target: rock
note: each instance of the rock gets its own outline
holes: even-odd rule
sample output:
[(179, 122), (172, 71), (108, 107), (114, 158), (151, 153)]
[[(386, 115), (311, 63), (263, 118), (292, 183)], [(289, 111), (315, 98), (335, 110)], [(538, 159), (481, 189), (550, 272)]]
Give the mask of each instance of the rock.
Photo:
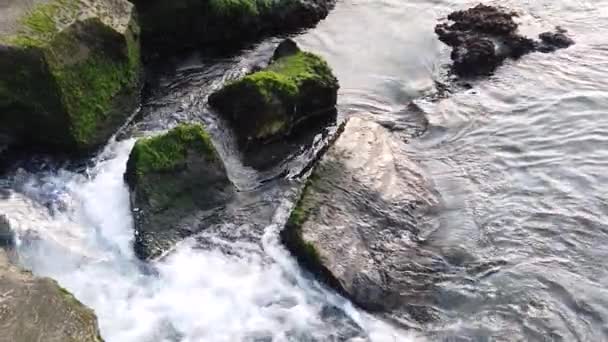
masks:
[(82, 304), (68, 292), (62, 288), (53, 279), (35, 277), (31, 273), (23, 271), (10, 264), (6, 253), (0, 248), (0, 325), (2, 329), (0, 341), (13, 342), (29, 342), (34, 341), (57, 342), (102, 342), (97, 324), (97, 319), (93, 311)]
[(452, 50), (451, 57), (453, 61), (453, 67), (457, 72), (459, 74), (473, 74), (478, 73), (485, 74), (490, 73), (501, 63), (504, 58), (497, 54), (494, 43), (491, 39), (481, 38), (479, 39), (467, 39)]
[(534, 51), (551, 52), (561, 48), (565, 48), (575, 43), (566, 36), (564, 30), (558, 29), (556, 33), (547, 32), (540, 35), (541, 41), (535, 41), (518, 33), (518, 25), (513, 19), (518, 14), (498, 7), (480, 4), (468, 9), (451, 13), (447, 18), (452, 23), (441, 23), (436, 26), (435, 31), (441, 41), (453, 48), (451, 58), (454, 62), (453, 70), (457, 75), (464, 76), (482, 75), (491, 73), (507, 58), (517, 59), (524, 55)]
[(140, 140), (135, 144), (128, 161), (125, 179), (131, 190), (131, 200), (134, 213), (136, 236), (134, 248), (139, 258), (146, 259), (157, 257), (170, 248), (177, 242), (199, 230), (197, 223), (200, 217), (221, 206), (232, 196), (234, 189), (228, 177), (223, 163), (208, 135), (200, 124), (183, 124), (162, 135)]
[(0, 214), (0, 248), (11, 249), (14, 247), (15, 240), (14, 237), (14, 233), (11, 228), (10, 223), (7, 216), (3, 214)]
[(290, 32), (312, 26), (325, 17), (334, 6), (336, 0), (204, 0), (177, 0), (173, 1), (159, 0), (132, 0), (139, 11), (144, 45), (147, 49), (163, 54), (187, 47), (195, 47), (205, 45), (206, 49), (214, 47), (224, 48), (238, 46), (265, 35)]
[(210, 96), (209, 104), (231, 123), (235, 131), (241, 148), (247, 150), (270, 141), (290, 135), (293, 131), (313, 121), (324, 121), (335, 117), (336, 113), (335, 109), (339, 85), (329, 66), (322, 58), (311, 53), (301, 51), (293, 41), (287, 40), (280, 44), (275, 53), (275, 57), (267, 68), (230, 83)]
[(344, 131), (321, 159), (312, 173), (281, 235), (281, 240), (296, 257), (301, 264), (364, 309), (412, 317), (429, 317), (429, 310), (417, 308), (417, 304), (433, 293), (433, 281), (443, 273), (438, 270), (442, 264), (436, 257), (419, 247), (418, 235), (428, 214), (438, 203), (438, 198), (415, 163), (409, 159), (403, 142), (395, 137), (385, 128), (375, 123), (352, 117), (344, 127)]
[(0, 6), (0, 118), (0, 136), (7, 135), (17, 144), (40, 148), (71, 152), (88, 151), (104, 143), (135, 109), (138, 99), (140, 77), (139, 30), (133, 5), (125, 0), (6, 0)]
[(574, 44), (574, 41), (566, 35), (564, 30), (557, 28), (557, 32), (545, 32), (540, 34), (539, 38), (541, 42), (538, 47), (539, 51), (544, 52), (552, 52), (558, 49), (566, 48)]

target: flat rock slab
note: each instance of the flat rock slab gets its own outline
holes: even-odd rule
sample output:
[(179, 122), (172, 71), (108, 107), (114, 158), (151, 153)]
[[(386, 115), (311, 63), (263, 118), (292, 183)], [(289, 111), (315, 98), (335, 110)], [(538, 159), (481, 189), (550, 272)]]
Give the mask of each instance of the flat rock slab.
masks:
[(282, 240), (302, 264), (322, 279), (365, 309), (405, 315), (411, 318), (426, 317), (430, 313), (417, 309), (416, 302), (432, 291), (432, 283), (440, 274), (436, 272), (442, 263), (433, 256), (419, 248), (417, 236), (428, 214), (438, 202), (438, 198), (414, 161), (409, 159), (404, 142), (396, 138), (386, 129), (378, 124), (352, 117), (346, 124), (342, 133), (319, 162), (306, 185), (301, 198), (281, 235)]
[(39, 278), (10, 264), (6, 252), (0, 248), (0, 332), (0, 342), (30, 342), (34, 341), (55, 342), (101, 342), (102, 339), (99, 334), (96, 317), (92, 310), (83, 305), (54, 281), (48, 278)]

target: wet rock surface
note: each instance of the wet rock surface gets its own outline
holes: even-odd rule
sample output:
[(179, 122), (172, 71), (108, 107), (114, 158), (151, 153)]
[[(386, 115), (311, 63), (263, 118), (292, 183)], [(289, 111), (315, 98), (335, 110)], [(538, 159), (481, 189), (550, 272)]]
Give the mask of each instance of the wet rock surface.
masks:
[(305, 187), (301, 198), (294, 209), (285, 228), (281, 234), (282, 241), (303, 265), (333, 287), (365, 309), (389, 313), (393, 316), (424, 320), (432, 319), (434, 313), (427, 308), (419, 308), (416, 304), (433, 292), (433, 282), (439, 280), (443, 265), (441, 259), (419, 247), (418, 234), (427, 224), (428, 215), (438, 203), (438, 198), (414, 161), (409, 160), (402, 141), (397, 139), (385, 128), (375, 123), (352, 117), (346, 124), (342, 133), (318, 163)]
[(82, 304), (53, 280), (46, 278), (37, 278), (30, 273), (19, 269), (11, 264), (5, 251), (0, 247), (0, 325), (2, 332), (0, 336), (0, 342), (29, 342), (33, 341), (64, 342), (101, 342), (102, 340), (99, 334), (96, 317), (92, 310)]
[(526, 54), (537, 51), (545, 53), (568, 47), (574, 44), (573, 40), (566, 35), (566, 31), (557, 27), (555, 32), (546, 32), (539, 35), (539, 41), (524, 36), (518, 33), (518, 25), (514, 19), (518, 14), (503, 8), (480, 4), (470, 9), (452, 12), (447, 18), (449, 22), (440, 23), (435, 27), (435, 31), (440, 40), (452, 48), (451, 58), (453, 62), (453, 71), (460, 76), (469, 76), (490, 74), (507, 58), (517, 59)]
[(300, 50), (294, 41), (288, 39), (279, 44), (267, 68), (230, 83), (209, 97), (209, 104), (229, 121), (236, 134), (240, 148), (248, 154), (258, 154), (261, 146), (287, 137), (301, 135), (302, 131), (315, 130), (326, 123), (334, 121), (336, 117), (337, 92), (339, 88), (338, 81), (327, 63), (319, 56)]
[(38, 1), (7, 0), (3, 2), (0, 12), (0, 110), (3, 114), (0, 118), (0, 136), (6, 136), (15, 144), (65, 152), (89, 151), (104, 143), (135, 109), (138, 98), (140, 73), (139, 30), (133, 5), (125, 0), (60, 0)]
[(200, 230), (201, 222), (224, 204), (233, 194), (234, 188), (228, 177), (223, 163), (206, 133), (200, 124), (181, 125), (162, 135), (138, 141), (132, 151), (127, 166), (125, 178), (131, 190), (131, 200), (135, 223), (136, 236), (134, 246), (137, 255), (143, 259), (158, 257), (178, 242)]
[(11, 228), (10, 223), (7, 216), (3, 214), (0, 214), (0, 248), (12, 248), (14, 244), (14, 234)]

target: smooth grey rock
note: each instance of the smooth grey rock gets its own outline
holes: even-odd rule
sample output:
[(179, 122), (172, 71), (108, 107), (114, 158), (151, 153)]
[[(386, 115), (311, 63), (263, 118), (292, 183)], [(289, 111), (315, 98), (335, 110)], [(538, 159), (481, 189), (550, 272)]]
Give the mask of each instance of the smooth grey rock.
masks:
[(435, 271), (442, 263), (432, 254), (419, 247), (418, 233), (425, 222), (427, 214), (439, 203), (438, 198), (414, 161), (409, 159), (404, 143), (379, 124), (352, 117), (346, 124), (342, 133), (316, 166), (303, 191), (303, 195), (292, 213), (287, 225), (281, 234), (282, 241), (303, 265), (357, 304), (368, 310), (404, 314), (412, 318), (425, 317), (433, 314), (416, 307), (417, 302), (432, 291), (432, 284), (438, 275)]

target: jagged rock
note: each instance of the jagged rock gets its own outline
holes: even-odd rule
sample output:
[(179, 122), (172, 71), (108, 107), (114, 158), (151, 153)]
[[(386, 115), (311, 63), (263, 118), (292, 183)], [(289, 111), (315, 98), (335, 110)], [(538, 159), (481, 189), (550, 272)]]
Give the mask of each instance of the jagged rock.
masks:
[(9, 136), (14, 143), (28, 146), (72, 152), (88, 151), (104, 143), (135, 109), (138, 99), (140, 73), (139, 30), (133, 5), (125, 0), (6, 0), (0, 6), (0, 117), (0, 136)]
[(216, 47), (224, 48), (238, 46), (265, 35), (289, 32), (312, 26), (328, 15), (336, 0), (187, 0), (131, 0), (136, 6), (140, 15), (144, 47), (149, 50), (164, 54), (181, 48), (203, 46), (207, 48)]
[(229, 84), (209, 97), (209, 104), (230, 122), (236, 133), (240, 145), (243, 150), (253, 149), (267, 142), (290, 135), (295, 130), (314, 121), (326, 121), (336, 116), (337, 93), (339, 85), (329, 66), (322, 58), (311, 53), (301, 51), (293, 41), (287, 40), (279, 45), (268, 67)]
[(417, 303), (432, 295), (434, 281), (442, 274), (439, 268), (441, 264), (433, 255), (420, 248), (417, 236), (422, 229), (422, 223), (429, 211), (437, 205), (438, 198), (416, 164), (409, 159), (404, 147), (404, 142), (392, 136), (387, 129), (375, 123), (352, 117), (345, 126), (343, 132), (322, 158), (312, 173), (281, 235), (282, 241), (303, 265), (340, 292), (365, 309), (409, 316), (427, 318), (432, 315), (427, 309), (417, 308)]
[(540, 41), (535, 41), (518, 33), (518, 25), (513, 19), (518, 14), (502, 8), (480, 4), (468, 9), (451, 13), (448, 18), (451, 23), (441, 23), (436, 26), (435, 31), (441, 41), (453, 48), (451, 56), (454, 72), (461, 76), (481, 75), (493, 72), (505, 59), (510, 58), (516, 59), (528, 53), (536, 51), (545, 52), (552, 52), (558, 49), (568, 47), (575, 43), (566, 36), (564, 30), (558, 28), (556, 33), (548, 32), (539, 35)]
[(97, 319), (93, 311), (82, 304), (53, 280), (46, 278), (35, 277), (30, 273), (19, 269), (10, 263), (5, 251), (0, 248), (0, 325), (2, 329), (0, 336), (0, 342), (30, 342), (34, 341), (55, 342), (102, 342), (97, 325)]
[(162, 135), (140, 140), (135, 144), (128, 161), (125, 179), (131, 190), (131, 199), (135, 220), (136, 239), (134, 247), (137, 255), (143, 259), (150, 259), (160, 255), (181, 240), (199, 230), (198, 221), (208, 213), (221, 206), (232, 196), (234, 189), (228, 177), (223, 163), (208, 135), (200, 124), (183, 124)]

